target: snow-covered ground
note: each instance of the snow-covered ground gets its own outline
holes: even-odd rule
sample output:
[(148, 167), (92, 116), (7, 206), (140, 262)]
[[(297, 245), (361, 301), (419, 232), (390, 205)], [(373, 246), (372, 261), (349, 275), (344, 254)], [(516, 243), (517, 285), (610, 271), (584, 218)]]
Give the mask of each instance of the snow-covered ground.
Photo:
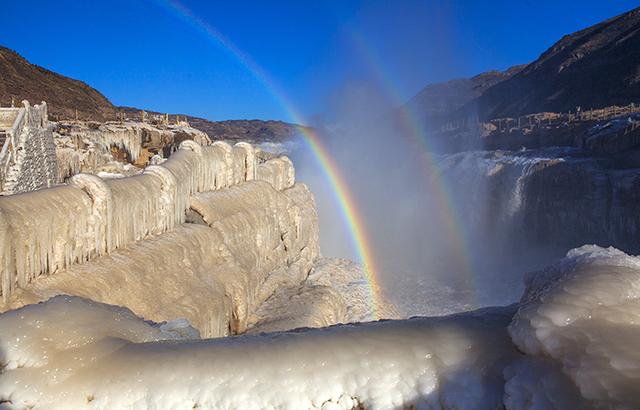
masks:
[(640, 259), (612, 249), (586, 246), (571, 251), (561, 262), (543, 271), (527, 275), (526, 290), (518, 305), (442, 317), (420, 318), (218, 339), (193, 340), (198, 334), (182, 319), (162, 325), (143, 321), (128, 310), (72, 297), (59, 296), (41, 304), (29, 306), (0, 315), (0, 408), (174, 408), (259, 409), (263, 408), (384, 409), (419, 408), (506, 409), (633, 408), (640, 406), (640, 359), (637, 347), (640, 340)]

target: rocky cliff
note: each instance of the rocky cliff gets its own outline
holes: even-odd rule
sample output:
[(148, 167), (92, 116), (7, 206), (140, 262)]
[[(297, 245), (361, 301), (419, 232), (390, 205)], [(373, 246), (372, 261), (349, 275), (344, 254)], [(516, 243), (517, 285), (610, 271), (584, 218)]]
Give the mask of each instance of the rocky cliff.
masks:
[(563, 37), (531, 63), (512, 67), (504, 72), (490, 71), (473, 77), (454, 80), (448, 82), (428, 85), (407, 103), (406, 107), (413, 110), (418, 118), (422, 118), (428, 127), (438, 127), (449, 121), (477, 120), (484, 121), (500, 118), (515, 118), (529, 114), (545, 112), (575, 112), (578, 106), (584, 110), (616, 105), (621, 106), (640, 101), (640, 8), (636, 9)]
[(469, 78), (463, 78), (455, 79), (442, 83), (431, 84), (425, 87), (406, 104), (406, 108), (412, 111), (419, 118), (423, 119), (427, 128), (438, 128), (451, 119), (453, 114), (470, 102), (481, 96), (488, 89), (497, 84), (510, 78), (524, 69), (527, 65), (518, 65), (503, 71), (488, 71)]
[(636, 8), (628, 12), (564, 37), (543, 53), (540, 57), (514, 76), (488, 89), (466, 108), (477, 110), (481, 119), (508, 117), (514, 117), (537, 112), (569, 112), (579, 106), (585, 109), (627, 104), (640, 101), (640, 9)]

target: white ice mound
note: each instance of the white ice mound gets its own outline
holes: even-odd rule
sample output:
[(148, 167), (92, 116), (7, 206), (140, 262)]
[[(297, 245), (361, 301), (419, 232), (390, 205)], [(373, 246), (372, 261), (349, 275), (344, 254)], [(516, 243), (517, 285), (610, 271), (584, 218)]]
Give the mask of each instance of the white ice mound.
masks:
[[(532, 405), (536, 400), (541, 401), (543, 394), (557, 403), (563, 401), (577, 403), (582, 399), (576, 396), (577, 390), (593, 407), (610, 408), (639, 408), (640, 402), (640, 351), (640, 258), (630, 256), (613, 248), (606, 249), (595, 246), (585, 246), (568, 252), (567, 257), (545, 271), (528, 275), (525, 290), (518, 311), (508, 329), (515, 344), (528, 355), (536, 355), (538, 360), (553, 360), (560, 375), (548, 376), (545, 384), (531, 375), (532, 366), (523, 367), (512, 366), (507, 370), (506, 403), (527, 402), (518, 394), (530, 394), (529, 406), (511, 406), (511, 408), (549, 408)], [(568, 377), (578, 389), (561, 389), (565, 397), (559, 397), (558, 383), (549, 383), (549, 377)], [(530, 373), (528, 377), (523, 377), (525, 371)], [(549, 374), (550, 365), (544, 371)], [(539, 361), (535, 368), (541, 369)], [(555, 408), (566, 408), (560, 404)]]
[(127, 310), (71, 297), (57, 297), (39, 305), (33, 305), (0, 315), (0, 346), (4, 368), (0, 382), (0, 403), (10, 408), (61, 409), (85, 408), (214, 409), (347, 409), (363, 407), (368, 409), (433, 408), (489, 409), (502, 407), (503, 365), (517, 355), (505, 329), (514, 311), (500, 309), (477, 314), (348, 325), (320, 329), (196, 341), (157, 341), (170, 335), (134, 316)]
[(116, 347), (125, 341), (144, 342), (191, 337), (199, 338), (199, 334), (189, 324), (185, 319), (178, 319), (169, 323), (157, 324), (141, 320), (128, 309), (96, 302), (84, 298), (62, 295), (51, 298), (45, 303), (31, 305), (5, 313), (0, 316), (0, 362), (5, 371), (20, 368), (36, 368), (48, 366), (64, 357), (66, 370), (69, 371), (77, 365), (83, 368), (84, 364), (75, 362), (84, 360), (83, 354), (66, 356), (60, 353), (64, 351), (78, 351), (97, 342), (111, 341), (103, 345), (100, 351), (92, 348), (91, 360), (97, 359), (95, 353), (107, 353), (110, 347)]

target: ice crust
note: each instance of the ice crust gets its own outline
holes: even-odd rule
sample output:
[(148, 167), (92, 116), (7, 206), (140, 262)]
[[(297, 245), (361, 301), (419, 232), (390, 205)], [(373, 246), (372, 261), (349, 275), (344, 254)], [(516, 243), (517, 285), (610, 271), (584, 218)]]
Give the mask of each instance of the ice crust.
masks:
[[(638, 345), (640, 341), (640, 259), (611, 248), (587, 246), (570, 251), (564, 259), (544, 271), (528, 274), (525, 292), (519, 304), (442, 317), (395, 320), (196, 341), (197, 334), (184, 319), (158, 324), (147, 322), (124, 309), (66, 295), (0, 315), (0, 401), (5, 408), (170, 408), (251, 409), (274, 408), (297, 409), (423, 409), (538, 409), (639, 408), (640, 398), (637, 387), (640, 377)], [(325, 260), (318, 268), (324, 271), (341, 263)], [(320, 271), (308, 278), (319, 288)]]
[(419, 408), (464, 408), (475, 409), (498, 408), (502, 399), (501, 366), (517, 354), (505, 331), (512, 312), (499, 310), (482, 315), (461, 315), (445, 319), (423, 318), (260, 335), (196, 341), (175, 340), (178, 336), (134, 317), (129, 311), (73, 297), (58, 297), (39, 305), (31, 305), (0, 316), (2, 360), (5, 369), (0, 380), (0, 399), (13, 408), (67, 409), (72, 408), (176, 408), (256, 409), (271, 408), (298, 409), (348, 409), (363, 405), (366, 409)]
[[(640, 351), (637, 347), (640, 340), (640, 258), (629, 256), (613, 248), (606, 249), (590, 245), (571, 250), (565, 258), (555, 265), (542, 272), (531, 274), (526, 278), (526, 288), (518, 311), (509, 327), (509, 331), (515, 344), (526, 354), (545, 359), (552, 359), (556, 364), (555, 378), (560, 372), (571, 379), (582, 397), (594, 407), (603, 408), (637, 408), (640, 404), (640, 391), (637, 386), (640, 379)], [(539, 386), (535, 395), (554, 395), (554, 384)], [(509, 379), (507, 386), (520, 384), (518, 377)]]

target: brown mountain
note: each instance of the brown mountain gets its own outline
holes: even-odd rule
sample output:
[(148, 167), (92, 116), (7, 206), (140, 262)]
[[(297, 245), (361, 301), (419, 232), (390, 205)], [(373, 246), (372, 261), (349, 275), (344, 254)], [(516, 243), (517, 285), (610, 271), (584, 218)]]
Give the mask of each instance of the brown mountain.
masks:
[(76, 108), (80, 118), (102, 121), (106, 119), (115, 117), (115, 108), (105, 96), (83, 82), (66, 77), (36, 65), (30, 63), (17, 53), (7, 48), (0, 46), (0, 106), (9, 106), (13, 98), (17, 104), (26, 99), (34, 104), (46, 100), (52, 118), (75, 118)]
[(628, 104), (632, 102), (640, 102), (640, 7), (628, 12), (562, 38), (536, 60), (514, 76), (489, 88), (479, 97), (464, 108), (468, 110), (476, 110), (483, 119), (513, 117), (536, 112), (566, 112), (575, 110), (578, 105), (585, 109)]
[(430, 84), (422, 90), (407, 103), (407, 107), (425, 119), (427, 123), (433, 126), (437, 126), (443, 121), (448, 120), (450, 115), (480, 96), (489, 88), (499, 83), (512, 77), (526, 67), (526, 65), (518, 65), (503, 71), (494, 70), (482, 73), (470, 78), (460, 78), (441, 83)]
[[(75, 119), (76, 111), (79, 119), (98, 121), (116, 120), (118, 112), (123, 112), (131, 118), (137, 118), (142, 109), (127, 107), (116, 107), (101, 93), (84, 82), (66, 77), (36, 65), (30, 63), (16, 52), (4, 47), (0, 46), (0, 106), (9, 106), (13, 100), (17, 104), (26, 99), (32, 103), (47, 102), (51, 119)], [(256, 142), (265, 141), (275, 141), (290, 138), (299, 132), (300, 126), (279, 121), (243, 120), (211, 121), (201, 118), (180, 114), (180, 117), (186, 117), (191, 125), (207, 133), (214, 139), (242, 139)], [(160, 115), (160, 113), (148, 112), (152, 114)]]
[[(207, 133), (212, 140), (238, 140), (249, 141), (258, 143), (264, 141), (276, 142), (285, 140), (293, 137), (306, 127), (299, 125), (276, 120), (234, 120), (212, 121), (198, 117), (182, 114), (169, 114), (170, 121), (174, 121), (176, 117), (187, 120), (191, 126), (202, 131)], [(118, 107), (119, 111), (124, 112), (127, 118), (134, 119), (140, 118), (141, 109), (130, 107)], [(165, 116), (161, 112), (147, 111), (148, 115), (159, 117)]]
[(427, 86), (408, 102), (408, 106), (429, 124), (436, 126), (446, 121), (479, 116), (481, 120), (518, 116), (538, 112), (565, 112), (574, 111), (578, 105), (584, 109), (640, 103), (640, 7), (569, 35), (565, 36), (530, 64), (512, 67), (504, 72), (492, 71), (475, 76)]

